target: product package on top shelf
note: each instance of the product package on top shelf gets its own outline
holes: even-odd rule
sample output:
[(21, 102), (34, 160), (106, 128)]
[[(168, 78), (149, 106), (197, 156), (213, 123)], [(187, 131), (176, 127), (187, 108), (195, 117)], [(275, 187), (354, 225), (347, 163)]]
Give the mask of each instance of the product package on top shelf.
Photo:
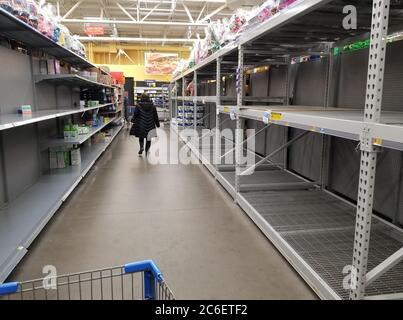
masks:
[(28, 10), (27, 1), (25, 0), (13, 0), (13, 14), (21, 20), (27, 23), (28, 23), (29, 19), (29, 14)]
[(29, 16), (29, 18), (28, 23), (33, 27), (36, 29), (38, 28), (38, 12), (39, 8), (37, 4), (34, 0), (27, 0), (27, 5)]
[(0, 0), (0, 7), (9, 12), (9, 13), (13, 13), (13, 1), (11, 0)]

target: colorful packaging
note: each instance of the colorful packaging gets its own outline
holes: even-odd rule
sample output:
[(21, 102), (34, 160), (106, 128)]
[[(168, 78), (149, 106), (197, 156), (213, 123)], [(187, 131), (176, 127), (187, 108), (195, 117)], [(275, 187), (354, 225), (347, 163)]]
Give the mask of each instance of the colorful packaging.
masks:
[(29, 18), (28, 23), (33, 27), (36, 29), (38, 28), (38, 6), (34, 0), (27, 0), (27, 5), (29, 16)]
[(29, 19), (29, 14), (28, 10), (27, 1), (25, 0), (13, 0), (13, 14), (21, 20), (27, 23), (28, 23)]
[(13, 1), (11, 0), (0, 0), (0, 8), (1, 8), (9, 12), (9, 13), (13, 13)]

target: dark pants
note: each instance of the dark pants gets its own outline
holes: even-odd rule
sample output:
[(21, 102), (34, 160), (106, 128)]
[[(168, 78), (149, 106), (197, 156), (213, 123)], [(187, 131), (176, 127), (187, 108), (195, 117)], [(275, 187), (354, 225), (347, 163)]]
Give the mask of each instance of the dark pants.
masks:
[[(144, 149), (144, 140), (146, 139), (142, 138), (139, 138), (139, 142), (141, 150), (142, 149)], [(146, 141), (146, 145), (145, 150), (147, 153), (148, 151), (149, 150), (151, 145), (151, 141)]]

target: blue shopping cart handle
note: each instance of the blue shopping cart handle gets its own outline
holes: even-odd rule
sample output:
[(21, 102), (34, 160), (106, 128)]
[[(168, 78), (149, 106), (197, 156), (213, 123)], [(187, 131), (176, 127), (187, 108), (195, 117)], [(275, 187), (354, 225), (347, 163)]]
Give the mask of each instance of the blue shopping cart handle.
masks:
[(10, 283), (6, 283), (0, 284), (0, 296), (3, 295), (5, 295), (15, 293), (17, 292), (19, 284), (19, 282), (8, 282)]
[(134, 273), (139, 272), (150, 271), (154, 274), (153, 275), (158, 281), (162, 281), (163, 277), (161, 272), (153, 260), (146, 260), (138, 262), (130, 263), (124, 265), (124, 269), (125, 273)]

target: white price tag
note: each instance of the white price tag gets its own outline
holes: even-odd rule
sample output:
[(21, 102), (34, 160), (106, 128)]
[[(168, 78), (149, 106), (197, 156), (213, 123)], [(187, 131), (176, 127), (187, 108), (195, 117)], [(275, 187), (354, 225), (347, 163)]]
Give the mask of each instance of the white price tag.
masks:
[(262, 119), (265, 124), (268, 124), (269, 123), (269, 119), (270, 115), (269, 112), (264, 112)]
[(231, 108), (230, 115), (231, 120), (236, 120), (236, 110), (235, 108)]

